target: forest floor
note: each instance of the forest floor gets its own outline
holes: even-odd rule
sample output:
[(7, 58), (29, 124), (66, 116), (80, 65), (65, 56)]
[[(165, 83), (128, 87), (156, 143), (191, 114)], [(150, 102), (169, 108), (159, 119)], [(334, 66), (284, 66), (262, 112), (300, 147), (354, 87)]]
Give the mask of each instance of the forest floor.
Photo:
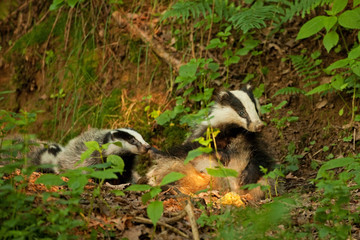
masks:
[[(307, 41), (295, 41), (298, 28), (305, 20), (297, 17), (282, 32), (263, 40), (262, 54), (258, 57), (248, 56), (232, 70), (232, 77), (250, 72), (257, 72), (260, 76), (254, 84), (265, 83), (264, 96), (259, 100), (262, 105), (270, 103), (276, 106), (286, 99), (286, 106), (262, 116), (262, 120), (267, 124), (262, 133), (265, 141), (269, 146), (269, 151), (279, 163), (285, 163), (287, 157), (302, 155), (298, 159), (298, 170), (290, 173), (282, 179), (283, 194), (293, 194), (309, 205), (313, 206), (312, 210), (306, 209), (294, 209), (292, 213), (292, 226), (300, 226), (311, 221), (317, 204), (311, 200), (316, 193), (315, 186), (310, 180), (315, 178), (319, 166), (327, 159), (340, 158), (352, 153), (359, 153), (359, 146), (354, 143), (360, 139), (360, 125), (349, 128), (350, 111), (346, 110), (346, 103), (352, 100), (333, 93), (324, 96), (286, 95), (272, 96), (280, 89), (291, 86), (302, 87), (305, 83), (287, 56), (300, 54), (305, 49), (309, 52), (320, 51), (331, 63), (337, 57), (326, 53), (319, 40), (315, 42)], [(97, 199), (90, 205), (91, 191), (93, 183), (89, 183), (89, 192), (84, 195), (81, 207), (85, 210), (92, 208), (91, 216), (83, 217), (87, 222), (88, 230), (79, 229), (76, 235), (89, 235), (93, 229), (103, 228), (106, 233), (111, 232), (114, 239), (126, 238), (131, 239), (148, 239), (155, 234), (155, 239), (187, 239), (194, 235), (189, 218), (189, 211), (183, 210), (189, 202), (197, 219), (204, 210), (199, 208), (209, 195), (205, 196), (189, 198), (170, 190), (160, 194), (160, 198), (164, 203), (164, 213), (155, 232), (146, 212), (146, 206), (142, 204), (141, 198), (142, 194), (137, 192), (125, 192), (125, 196), (116, 196), (109, 191), (117, 187), (105, 185), (102, 190), (103, 199)], [(8, 87), (14, 77), (18, 64), (23, 64), (22, 75), (32, 76), (17, 93), (4, 102), (7, 105), (2, 107), (9, 110), (28, 109), (36, 109), (40, 106), (45, 112), (40, 114), (32, 132), (37, 134), (36, 129), (44, 131), (43, 122), (53, 118), (51, 102), (44, 104), (43, 99), (50, 99), (41, 71), (34, 71), (32, 67), (35, 63), (34, 53), (28, 53), (21, 61), (6, 60), (0, 56), (0, 85)], [(131, 96), (123, 95), (133, 104), (127, 104), (126, 112), (131, 112), (138, 106), (136, 102), (151, 95), (153, 104), (170, 106), (175, 102), (169, 97), (169, 92), (166, 79), (160, 76), (170, 74), (166, 63), (162, 62), (157, 75), (150, 84), (145, 78), (134, 85), (130, 79), (136, 79), (136, 73), (143, 67), (129, 63), (127, 66), (124, 59), (123, 67), (112, 69), (105, 73), (112, 76), (101, 86), (105, 92), (117, 88), (126, 88), (126, 92)], [(50, 191), (34, 183), (31, 177), (27, 190), (31, 193)], [(208, 227), (198, 228), (201, 239), (207, 239), (214, 235)], [(164, 138), (152, 134), (148, 141), (160, 148)], [(279, 120), (286, 116), (298, 116), (298, 121), (286, 122), (280, 126)], [(148, 26), (141, 26), (146, 21), (140, 15), (136, 25), (146, 33)], [(230, 79), (230, 88), (238, 88), (241, 84), (241, 79)], [(18, 23), (11, 32), (20, 32), (18, 36), (12, 35), (13, 39), (20, 38), (22, 24)], [(360, 239), (360, 231), (355, 225), (352, 230), (353, 239)], [(111, 126), (127, 125), (136, 115), (127, 121), (114, 121)], [(119, 58), (127, 50), (125, 45), (116, 49)], [(158, 36), (166, 36), (168, 28), (158, 30)], [(322, 83), (330, 80), (325, 76), (321, 75), (316, 79)], [(156, 123), (152, 122), (147, 127), (160, 132)], [(265, 66), (269, 69), (266, 75), (260, 73), (260, 66)], [(222, 210), (215, 208), (205, 210), (209, 213), (218, 213)], [(215, 202), (221, 197), (214, 191), (211, 196)], [(355, 199), (350, 207), (356, 209), (360, 204)], [(7, 49), (3, 43), (0, 55), (6, 53)], [(110, 28), (118, 29), (116, 22), (112, 22)], [(294, 143), (295, 151), (289, 150), (290, 143)], [(351, 141), (342, 140), (350, 135), (353, 136)], [(257, 207), (270, 199), (255, 203)], [(345, 112), (342, 116), (339, 112), (345, 105)], [(156, 54), (152, 53), (150, 58), (157, 59)], [(127, 29), (120, 29), (121, 34), (126, 33)], [(9, 90), (0, 86), (0, 91)], [(42, 45), (38, 51), (46, 47)], [(176, 52), (173, 57), (177, 59)], [(155, 67), (155, 63), (149, 67)], [(35, 173), (34, 178), (38, 177)]]

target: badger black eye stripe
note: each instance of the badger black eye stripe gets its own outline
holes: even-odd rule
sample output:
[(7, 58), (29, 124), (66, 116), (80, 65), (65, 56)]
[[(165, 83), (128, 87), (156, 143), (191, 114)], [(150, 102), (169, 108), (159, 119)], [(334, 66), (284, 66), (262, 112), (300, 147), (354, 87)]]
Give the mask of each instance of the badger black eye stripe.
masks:
[(133, 139), (135, 139), (134, 136), (133, 136), (127, 132), (121, 131), (122, 130), (119, 130), (115, 131), (112, 133), (115, 138), (118, 139), (122, 139), (129, 142)]

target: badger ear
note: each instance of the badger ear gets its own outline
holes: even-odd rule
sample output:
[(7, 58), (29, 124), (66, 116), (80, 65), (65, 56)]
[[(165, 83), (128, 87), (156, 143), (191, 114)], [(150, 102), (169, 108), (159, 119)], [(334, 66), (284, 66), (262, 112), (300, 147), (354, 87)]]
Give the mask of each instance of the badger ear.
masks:
[(247, 84), (241, 89), (248, 92), (252, 92), (254, 88), (253, 87), (252, 85), (248, 83), (249, 84)]
[(228, 91), (222, 91), (218, 93), (217, 96), (217, 100), (218, 102), (223, 104), (229, 101), (230, 96), (230, 92)]

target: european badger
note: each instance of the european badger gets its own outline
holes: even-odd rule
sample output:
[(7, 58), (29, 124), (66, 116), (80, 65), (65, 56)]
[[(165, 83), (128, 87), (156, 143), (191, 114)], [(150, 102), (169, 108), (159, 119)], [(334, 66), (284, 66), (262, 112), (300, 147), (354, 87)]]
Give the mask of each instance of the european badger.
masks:
[(48, 173), (57, 173), (59, 172), (58, 167), (58, 162), (56, 157), (60, 152), (64, 150), (64, 148), (62, 145), (55, 143), (42, 143), (42, 147), (37, 149), (36, 150), (29, 153), (29, 156), (31, 160), (31, 164), (37, 166), (46, 164), (53, 165), (53, 168), (50, 168), (40, 169), (40, 171)]
[[(258, 132), (260, 132), (264, 126), (260, 119), (260, 106), (258, 100), (254, 98), (250, 86), (248, 85), (240, 90), (220, 92), (210, 113), (209, 120), (204, 121), (196, 128), (188, 139), (180, 146), (174, 148), (165, 153), (154, 151), (151, 155), (155, 158), (156, 164), (151, 168), (147, 174), (149, 184), (154, 185), (158, 185), (166, 174), (173, 172), (181, 172), (187, 176), (178, 181), (179, 189), (185, 193), (192, 193), (208, 187), (209, 185), (216, 189), (220, 189), (235, 191), (243, 194), (248, 193), (240, 188), (241, 186), (252, 183), (263, 183), (263, 174), (260, 170), (260, 166), (271, 170), (273, 163), (272, 159), (265, 149), (264, 143), (260, 141)], [(219, 129), (220, 133), (215, 138), (217, 153), (208, 154), (204, 154), (194, 159), (188, 164), (184, 165), (183, 161), (189, 151), (201, 146), (193, 140), (204, 135), (209, 126)], [(212, 168), (217, 167), (221, 164), (228, 168), (236, 170), (239, 174), (237, 178), (232, 177), (224, 178), (213, 178), (206, 173), (206, 168)], [(248, 192), (256, 199), (263, 198), (263, 192), (258, 187)]]
[(83, 133), (69, 142), (62, 151), (58, 154), (57, 159), (59, 165), (59, 169), (74, 169), (80, 167), (95, 165), (103, 162), (102, 161), (99, 152), (95, 151), (90, 158), (84, 160), (82, 163), (78, 164), (81, 158), (82, 153), (88, 149), (83, 142), (95, 141), (102, 145), (108, 143), (113, 143), (120, 142), (122, 146), (120, 147), (114, 144), (110, 144), (107, 149), (102, 152), (103, 161), (106, 161), (107, 156), (112, 155), (120, 156), (124, 161), (125, 165), (123, 174), (119, 176), (117, 183), (121, 183), (130, 182), (132, 179), (132, 172), (136, 155), (143, 154), (147, 152), (151, 147), (143, 138), (139, 133), (134, 130), (125, 128), (122, 128), (114, 130), (109, 130), (91, 129)]

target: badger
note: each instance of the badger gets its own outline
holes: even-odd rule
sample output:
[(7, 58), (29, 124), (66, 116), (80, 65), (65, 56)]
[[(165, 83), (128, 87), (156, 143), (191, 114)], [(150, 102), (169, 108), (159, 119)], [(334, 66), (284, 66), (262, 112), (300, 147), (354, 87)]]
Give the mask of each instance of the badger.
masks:
[[(260, 169), (261, 166), (269, 170), (273, 168), (274, 163), (272, 158), (266, 150), (266, 145), (260, 138), (259, 133), (263, 129), (264, 125), (260, 119), (260, 104), (253, 94), (250, 85), (247, 85), (240, 90), (228, 91), (223, 91), (218, 94), (215, 103), (210, 112), (208, 119), (200, 123), (192, 132), (182, 145), (176, 147), (165, 152), (152, 151), (151, 155), (155, 160), (155, 165), (151, 167), (147, 174), (148, 181), (150, 185), (158, 185), (165, 175), (173, 171), (187, 175), (176, 183), (183, 193), (193, 193), (209, 186), (216, 189), (223, 190), (229, 190), (237, 192), (241, 194), (250, 193), (254, 199), (260, 199), (265, 195), (258, 187), (249, 191), (241, 190), (241, 186), (252, 183), (257, 183), (264, 184), (263, 173)], [(200, 146), (200, 144), (193, 141), (204, 135), (209, 126), (219, 129), (220, 133), (216, 137), (212, 148), (217, 150), (210, 154), (203, 154), (185, 165), (183, 162), (188, 152)], [(215, 168), (220, 166), (236, 170), (238, 174), (237, 178), (232, 177), (222, 178), (213, 178), (206, 172), (206, 168)]]
[[(63, 170), (94, 165), (104, 162), (109, 155), (116, 155), (121, 157), (124, 161), (125, 165), (123, 174), (118, 176), (119, 177), (116, 183), (126, 183), (132, 181), (132, 172), (134, 165), (136, 155), (145, 154), (151, 147), (143, 138), (139, 133), (134, 130), (126, 128), (122, 128), (114, 130), (106, 129), (97, 129), (93, 128), (83, 133), (77, 137), (69, 141), (69, 143), (65, 146), (64, 150), (59, 153), (56, 158), (58, 163), (59, 169)], [(88, 149), (84, 143), (89, 141), (94, 141), (98, 142), (100, 146), (104, 144), (111, 143), (108, 148), (102, 151), (102, 159), (99, 152), (95, 151), (90, 158), (86, 159), (80, 164), (81, 155)], [(119, 142), (121, 143), (121, 147), (114, 143)]]
[(29, 156), (31, 160), (31, 164), (36, 166), (45, 165), (45, 164), (49, 165), (53, 165), (53, 168), (44, 168), (40, 169), (41, 172), (50, 173), (55, 173), (59, 172), (58, 165), (57, 156), (60, 152), (64, 150), (64, 148), (62, 145), (55, 143), (48, 143), (46, 142), (41, 144), (42, 146), (33, 151), (29, 152)]

